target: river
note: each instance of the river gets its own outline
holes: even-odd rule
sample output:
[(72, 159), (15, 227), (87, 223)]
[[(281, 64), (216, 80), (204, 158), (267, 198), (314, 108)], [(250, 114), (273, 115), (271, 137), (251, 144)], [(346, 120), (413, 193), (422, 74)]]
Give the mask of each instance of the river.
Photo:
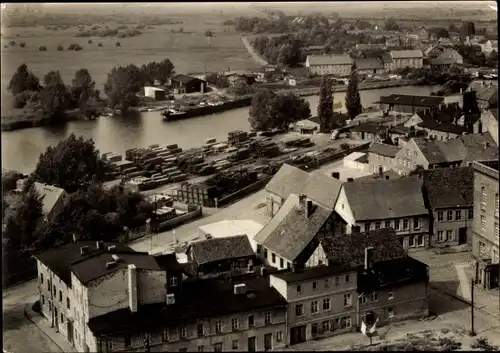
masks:
[[(217, 114), (167, 123), (162, 120), (159, 112), (148, 112), (137, 118), (103, 117), (95, 121), (84, 121), (72, 122), (60, 127), (47, 127), (26, 129), (6, 132), (2, 132), (2, 168), (11, 169), (26, 173), (30, 172), (35, 166), (40, 154), (49, 146), (55, 144), (73, 133), (79, 136), (93, 139), (101, 153), (108, 152), (117, 152), (122, 153), (127, 149), (135, 147), (146, 147), (153, 144), (163, 145), (176, 143), (183, 148), (197, 147), (203, 143), (205, 139), (214, 137), (219, 141), (227, 139), (228, 132), (235, 130), (249, 130), (248, 115), (248, 107)], [(439, 86), (406, 86), (364, 91), (360, 92), (362, 104), (366, 107), (378, 100), (381, 95), (389, 95), (393, 93), (404, 94), (428, 95)], [(316, 115), (318, 96), (306, 97), (310, 104), (312, 115)], [(344, 106), (345, 93), (335, 93), (334, 98), (335, 102), (341, 102)]]

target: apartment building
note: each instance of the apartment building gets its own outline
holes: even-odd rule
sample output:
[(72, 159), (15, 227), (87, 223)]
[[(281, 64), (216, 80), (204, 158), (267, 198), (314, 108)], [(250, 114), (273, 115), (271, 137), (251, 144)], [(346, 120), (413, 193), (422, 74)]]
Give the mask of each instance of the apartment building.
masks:
[(283, 348), (287, 342), (286, 321), (286, 302), (276, 290), (270, 286), (269, 276), (253, 276), (233, 277), (232, 282), (224, 278), (215, 278), (199, 280), (185, 280), (180, 295), (166, 296), (166, 301), (145, 306), (135, 313), (125, 309), (119, 310), (91, 319), (88, 325), (97, 338), (103, 350), (137, 352), (144, 352), (149, 344), (150, 351), (176, 351), (180, 352), (195, 351), (265, 351)]
[(392, 58), (392, 70), (401, 69), (408, 67), (413, 68), (419, 68), (423, 67), (423, 56), (421, 50), (398, 50), (394, 51), (391, 51), (390, 54)]
[(397, 94), (392, 94), (389, 96), (381, 96), (378, 102), (374, 102), (380, 105), (380, 109), (388, 111), (393, 111), (401, 113), (405, 113), (414, 114), (418, 112), (423, 112), (428, 114), (435, 110), (439, 110), (445, 101), (444, 97), (432, 96), (421, 96)]
[(490, 161), (473, 162), (474, 174), (474, 215), (472, 227), (473, 240), (472, 243), (472, 251), (473, 255), (476, 259), (476, 282), (486, 289), (498, 287), (499, 283), (499, 243), (500, 239), (499, 216), (499, 164), (498, 159)]
[(341, 55), (308, 55), (305, 63), (305, 67), (309, 69), (312, 74), (319, 75), (324, 75), (349, 76), (354, 62), (352, 58), (346, 54)]
[(356, 327), (355, 314), (357, 275), (355, 270), (338, 266), (329, 267), (325, 265), (300, 269), (287, 269), (270, 274), (270, 283), (288, 302), (287, 320), (288, 338), (287, 344), (292, 345), (310, 340), (350, 331)]
[(397, 146), (374, 142), (370, 146), (367, 152), (368, 156), (368, 162), (370, 166), (370, 170), (377, 174), (380, 170), (385, 171), (392, 170), (395, 166), (394, 164), (396, 155), (401, 149), (401, 147)]
[(84, 241), (80, 241), (36, 255), (39, 283), (41, 312), (51, 323), (79, 351), (98, 351), (98, 341), (88, 326), (88, 322), (93, 318), (118, 310), (125, 310), (135, 314), (140, 306), (163, 301), (166, 295), (166, 271), (160, 268), (154, 257), (144, 253), (139, 253), (122, 244)]
[(421, 188), (421, 182), (418, 176), (411, 176), (398, 179), (380, 180), (369, 182), (348, 182), (343, 184), (335, 209), (336, 213), (342, 218), (346, 225), (346, 233), (351, 234), (361, 230), (365, 231), (391, 228), (395, 230), (401, 244), (405, 250), (415, 249), (428, 247), (429, 217), (424, 201)]
[(430, 213), (430, 225), (429, 230), (431, 247), (445, 247), (454, 246), (472, 243), (473, 201), (473, 195), (474, 173), (472, 167), (462, 167), (458, 168), (443, 168), (423, 171), (422, 174), (424, 193)]

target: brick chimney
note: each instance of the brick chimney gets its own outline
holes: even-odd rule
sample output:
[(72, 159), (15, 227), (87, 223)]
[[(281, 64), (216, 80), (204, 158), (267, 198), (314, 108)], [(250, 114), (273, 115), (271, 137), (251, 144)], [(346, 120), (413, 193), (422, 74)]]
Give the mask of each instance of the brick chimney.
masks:
[(313, 202), (311, 200), (308, 200), (306, 201), (305, 214), (307, 220), (312, 214), (313, 210)]
[(372, 247), (368, 247), (366, 248), (365, 249), (365, 257), (364, 266), (365, 270), (367, 270), (371, 269), (372, 265), (372, 257), (374, 248)]
[(134, 264), (130, 264), (129, 266), (128, 264), (128, 287), (129, 303), (129, 307), (131, 312), (137, 312), (138, 308), (138, 303), (137, 272), (136, 267)]
[(299, 197), (299, 206), (304, 207), (306, 206), (306, 200), (307, 198), (306, 194), (300, 194)]

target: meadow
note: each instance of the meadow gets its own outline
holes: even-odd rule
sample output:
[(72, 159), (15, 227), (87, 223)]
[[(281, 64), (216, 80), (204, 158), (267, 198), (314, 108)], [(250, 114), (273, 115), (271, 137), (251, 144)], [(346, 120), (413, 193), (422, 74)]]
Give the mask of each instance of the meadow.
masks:
[[(40, 27), (14, 27), (2, 29), (2, 98), (6, 97), (6, 88), (10, 79), (18, 66), (24, 62), (39, 78), (51, 70), (58, 70), (66, 83), (70, 84), (75, 72), (82, 67), (88, 69), (96, 83), (97, 87), (102, 90), (107, 74), (114, 66), (132, 64), (139, 65), (168, 58), (174, 63), (176, 73), (215, 71), (226, 69), (249, 69), (258, 67), (246, 50), (238, 33), (228, 26), (222, 26), (222, 22), (227, 19), (214, 16), (191, 16), (182, 18), (182, 24), (149, 26), (141, 30), (144, 34), (130, 38), (102, 37), (83, 38), (74, 36), (78, 31), (77, 26), (55, 31)], [(81, 51), (67, 51), (68, 45), (75, 43), (83, 47)], [(96, 23), (102, 27), (117, 28), (119, 24), (108, 23), (104, 24)], [(206, 30), (212, 31), (214, 35), (210, 40), (210, 46), (205, 35)], [(48, 51), (38, 51), (39, 46), (46, 46)], [(15, 47), (8, 46), (11, 40), (17, 41)], [(26, 42), (26, 48), (19, 48), (20, 42)], [(57, 51), (57, 45), (62, 45), (65, 51)], [(178, 32), (182, 26), (183, 33), (172, 33), (172, 31)], [(122, 47), (114, 47), (118, 40)], [(98, 47), (98, 43), (102, 43), (102, 47)], [(87, 43), (90, 38), (92, 43)]]

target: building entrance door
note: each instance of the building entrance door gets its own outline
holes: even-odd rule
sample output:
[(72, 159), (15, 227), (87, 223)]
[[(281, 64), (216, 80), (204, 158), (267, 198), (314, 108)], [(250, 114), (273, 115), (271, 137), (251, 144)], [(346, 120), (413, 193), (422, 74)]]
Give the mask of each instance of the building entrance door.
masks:
[(248, 351), (251, 352), (255, 352), (256, 350), (256, 338), (255, 336), (253, 337), (249, 337), (248, 340)]
[(299, 326), (297, 327), (291, 328), (291, 340), (290, 344), (292, 345), (304, 342), (306, 341), (306, 327), (304, 324), (303, 326)]
[(463, 227), (461, 228), (459, 228), (458, 241), (459, 245), (466, 244), (467, 242), (467, 228)]

